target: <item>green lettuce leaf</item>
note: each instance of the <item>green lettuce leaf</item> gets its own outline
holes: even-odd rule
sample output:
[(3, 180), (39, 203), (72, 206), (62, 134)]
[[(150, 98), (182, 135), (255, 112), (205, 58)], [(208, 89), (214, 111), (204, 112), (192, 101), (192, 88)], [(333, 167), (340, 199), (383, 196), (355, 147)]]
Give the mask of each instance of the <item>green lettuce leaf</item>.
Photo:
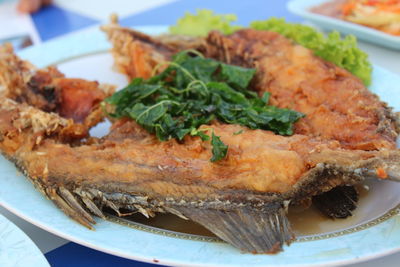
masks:
[(176, 25), (169, 28), (170, 32), (174, 34), (188, 35), (193, 36), (202, 36), (206, 35), (211, 30), (218, 30), (225, 34), (230, 34), (239, 29), (241, 27), (230, 24), (238, 19), (234, 14), (220, 15), (214, 14), (212, 10), (202, 9), (201, 10), (197, 10), (197, 14), (193, 15), (187, 12), (186, 12), (184, 16), (178, 20)]

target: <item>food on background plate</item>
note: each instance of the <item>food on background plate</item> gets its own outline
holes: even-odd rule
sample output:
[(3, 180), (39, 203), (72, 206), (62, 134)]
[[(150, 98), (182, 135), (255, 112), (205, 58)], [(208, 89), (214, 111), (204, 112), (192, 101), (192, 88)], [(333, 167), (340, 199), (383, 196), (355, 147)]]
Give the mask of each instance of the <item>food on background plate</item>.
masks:
[(369, 27), (396, 36), (400, 36), (400, 0), (341, 0), (339, 1), (331, 1), (310, 9), (314, 12), (320, 14), (342, 19), (348, 21)]
[[(348, 72), (316, 56), (309, 50), (274, 32), (249, 29), (242, 29), (228, 36), (212, 31), (205, 37), (184, 37), (171, 35), (152, 37), (112, 23), (103, 27), (113, 45), (113, 52), (117, 68), (134, 81), (102, 104), (113, 123), (109, 134), (101, 138), (90, 137), (87, 131), (104, 117), (99, 102), (111, 94), (112, 88), (91, 82), (66, 78), (54, 68), (37, 70), (30, 64), (17, 58), (9, 47), (0, 49), (0, 83), (3, 88), (0, 105), (0, 150), (25, 173), (35, 185), (70, 217), (89, 228), (95, 223), (92, 215), (104, 217), (102, 207), (112, 208), (120, 217), (137, 211), (149, 217), (159, 212), (170, 213), (197, 222), (237, 248), (254, 253), (273, 253), (281, 250), (284, 243), (290, 243), (294, 238), (286, 214), (288, 205), (310, 205), (311, 201), (317, 201), (323, 211), (331, 208), (330, 203), (311, 198), (333, 192), (342, 197), (354, 194), (352, 186), (368, 178), (399, 180), (400, 154), (395, 145), (399, 125), (397, 116), (362, 84), (361, 80)], [(192, 103), (190, 108), (177, 101)], [(334, 209), (332, 217), (341, 217)]]

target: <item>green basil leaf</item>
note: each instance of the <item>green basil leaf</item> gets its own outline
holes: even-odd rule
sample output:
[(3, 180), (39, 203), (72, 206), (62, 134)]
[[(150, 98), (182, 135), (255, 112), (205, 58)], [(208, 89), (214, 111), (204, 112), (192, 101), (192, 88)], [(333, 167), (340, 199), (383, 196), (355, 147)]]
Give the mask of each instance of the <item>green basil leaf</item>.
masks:
[(229, 84), (235, 87), (243, 88), (243, 89), (247, 88), (254, 75), (256, 71), (255, 69), (244, 68), (239, 66), (229, 65), (221, 63), (221, 67), (220, 74), (221, 79), (225, 81)]
[(212, 154), (211, 162), (219, 161), (220, 160), (226, 157), (227, 152), (228, 150), (228, 146), (223, 143), (220, 139), (220, 137), (216, 136), (213, 132), (212, 134), (211, 144), (212, 146)]
[(238, 135), (244, 132), (243, 131), (242, 129), (238, 131), (233, 133), (233, 135)]
[(165, 102), (160, 102), (151, 106), (146, 106), (141, 103), (136, 104), (129, 112), (130, 116), (138, 122), (139, 124), (151, 126), (157, 122), (167, 111), (167, 106), (166, 108)]
[(261, 100), (266, 104), (268, 104), (270, 96), (270, 93), (269, 92), (265, 92), (262, 97)]
[(217, 69), (219, 67), (220, 63), (212, 59), (203, 58), (199, 57), (194, 57), (189, 59), (181, 65), (184, 68), (192, 74), (194, 78), (202, 81), (206, 83), (211, 81), (213, 75)]

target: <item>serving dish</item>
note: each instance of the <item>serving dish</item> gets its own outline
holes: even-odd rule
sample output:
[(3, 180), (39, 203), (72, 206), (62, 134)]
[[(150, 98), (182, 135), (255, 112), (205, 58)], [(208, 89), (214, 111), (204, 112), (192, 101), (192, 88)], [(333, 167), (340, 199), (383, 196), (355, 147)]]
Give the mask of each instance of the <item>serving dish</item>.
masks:
[(0, 214), (0, 266), (6, 267), (9, 266), (29, 266), (46, 267), (50, 266), (45, 258), (39, 249), (27, 235), (20, 229), (5, 217)]
[[(91, 231), (70, 220), (50, 202), (34, 189), (30, 182), (17, 172), (14, 166), (3, 158), (0, 159), (0, 169), (3, 177), (0, 183), (0, 203), (12, 212), (26, 220), (52, 233), (89, 247), (126, 258), (168, 265), (205, 266), (321, 266), (347, 264), (389, 254), (400, 250), (400, 227), (398, 218), (400, 198), (397, 193), (400, 188), (399, 184), (388, 182), (375, 182), (371, 185), (374, 189), (360, 205), (359, 214), (349, 227), (340, 225), (334, 230), (315, 235), (302, 236), (282, 253), (275, 255), (259, 255), (245, 254), (213, 238), (168, 231), (131, 222), (130, 227), (98, 219), (95, 231)], [(55, 40), (20, 52), (20, 56), (41, 67), (56, 63), (62, 72), (71, 77), (79, 77), (87, 79), (96, 79), (102, 82), (114, 83), (120, 87), (127, 83), (124, 77), (111, 71), (112, 59), (106, 50), (110, 47), (102, 33), (97, 30), (90, 30)], [(398, 93), (395, 85), (400, 83), (400, 77), (375, 66), (371, 89), (396, 109), (400, 110), (399, 102), (395, 100)], [(151, 34), (166, 31), (165, 27), (149, 27), (138, 29)], [(92, 134), (100, 136), (106, 132), (107, 125), (101, 125), (93, 130)]]
[(288, 2), (287, 7), (291, 12), (304, 18), (310, 21), (319, 27), (326, 30), (337, 30), (342, 33), (347, 34), (352, 34), (358, 37), (359, 39), (382, 46), (390, 48), (397, 50), (400, 50), (400, 37), (393, 36), (377, 30), (364, 26), (339, 19), (318, 14), (314, 13), (310, 11), (311, 8), (322, 4), (332, 0), (293, 0)]

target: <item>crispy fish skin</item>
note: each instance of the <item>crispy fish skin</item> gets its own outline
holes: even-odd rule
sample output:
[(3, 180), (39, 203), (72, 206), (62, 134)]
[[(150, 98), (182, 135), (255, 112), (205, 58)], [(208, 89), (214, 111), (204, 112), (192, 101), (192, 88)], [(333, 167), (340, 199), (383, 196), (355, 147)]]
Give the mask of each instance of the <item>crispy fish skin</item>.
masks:
[[(223, 162), (216, 164), (209, 161), (211, 150), (210, 144), (195, 138), (187, 138), (182, 145), (174, 140), (162, 142), (150, 135), (144, 138), (131, 138), (119, 140), (109, 140), (108, 136), (96, 144), (78, 146), (74, 147), (44, 142), (37, 150), (41, 155), (24, 161), (35, 162), (25, 169), (40, 176), (47, 163), (48, 181), (56, 184), (68, 179), (82, 185), (109, 184), (118, 192), (134, 190), (137, 194), (157, 196), (161, 198), (167, 196), (178, 199), (183, 198), (194, 200), (212, 198), (234, 191), (243, 190), (253, 194), (282, 194), (289, 200), (298, 196), (291, 190), (298, 184), (304, 184), (308, 176), (323, 164), (347, 175), (366, 175), (367, 171), (382, 168), (388, 173), (396, 171), (397, 166), (392, 164), (398, 155), (398, 151), (372, 152), (341, 150), (336, 143), (320, 142), (306, 136), (296, 135), (289, 137), (282, 137), (266, 131), (246, 129), (240, 126), (215, 124), (209, 127), (230, 147), (229, 155)], [(139, 132), (135, 129), (139, 126), (127, 121), (133, 132)], [(237, 130), (244, 130), (241, 135), (233, 135)], [(83, 164), (72, 169), (77, 160)], [(329, 186), (337, 186), (333, 184), (320, 190), (327, 191)]]
[(139, 77), (145, 78), (149, 78), (153, 75), (153, 70), (156, 66), (160, 65), (159, 71), (163, 69), (161, 64), (169, 59), (176, 53), (183, 50), (195, 49), (199, 47), (203, 44), (203, 39), (195, 38), (191, 38), (183, 36), (177, 36), (165, 35), (154, 38), (146, 34), (127, 28), (121, 27), (118, 23), (116, 17), (112, 17), (112, 20), (110, 24), (104, 25), (101, 28), (107, 35), (113, 46), (111, 50), (115, 61), (114, 68), (127, 76), (129, 80)]
[(54, 67), (52, 66), (42, 69), (38, 69), (29, 62), (19, 59), (14, 53), (11, 45), (0, 46), (0, 94), (5, 97), (16, 101), (20, 103), (25, 103), (37, 108), (46, 112), (54, 112), (59, 114), (65, 118), (71, 118), (76, 122), (81, 123), (87, 127), (93, 126), (99, 122), (105, 117), (100, 107), (100, 102), (114, 92), (115, 87), (107, 84), (100, 84), (95, 81), (88, 81), (81, 79), (76, 79), (67, 78)]
[[(21, 59), (16, 56), (11, 45), (0, 46), (0, 98), (2, 99), (0, 116), (3, 122), (0, 128), (2, 135), (3, 148), (2, 153), (7, 157), (13, 157), (19, 148), (18, 142), (24, 141), (26, 146), (32, 150), (44, 140), (52, 136), (53, 142), (62, 143), (77, 144), (84, 138), (88, 137), (90, 128), (104, 119), (105, 115), (99, 103), (115, 91), (115, 86), (79, 79), (67, 78), (54, 67), (49, 67), (42, 69), (38, 69), (29, 62)], [(18, 132), (25, 128), (32, 129), (31, 136), (23, 136)]]
[[(107, 32), (109, 39), (112, 39), (114, 47), (111, 49), (114, 59), (118, 61), (114, 66), (118, 71), (128, 76), (128, 78), (138, 77), (149, 78), (152, 73), (153, 67), (164, 58), (164, 55), (171, 57), (176, 49), (172, 46), (154, 40), (149, 36), (136, 31), (134, 36), (130, 37), (131, 29), (120, 27), (117, 22), (116, 17), (112, 17), (112, 22), (108, 25), (102, 26), (102, 30)], [(150, 49), (147, 44), (158, 47), (156, 49)]]

